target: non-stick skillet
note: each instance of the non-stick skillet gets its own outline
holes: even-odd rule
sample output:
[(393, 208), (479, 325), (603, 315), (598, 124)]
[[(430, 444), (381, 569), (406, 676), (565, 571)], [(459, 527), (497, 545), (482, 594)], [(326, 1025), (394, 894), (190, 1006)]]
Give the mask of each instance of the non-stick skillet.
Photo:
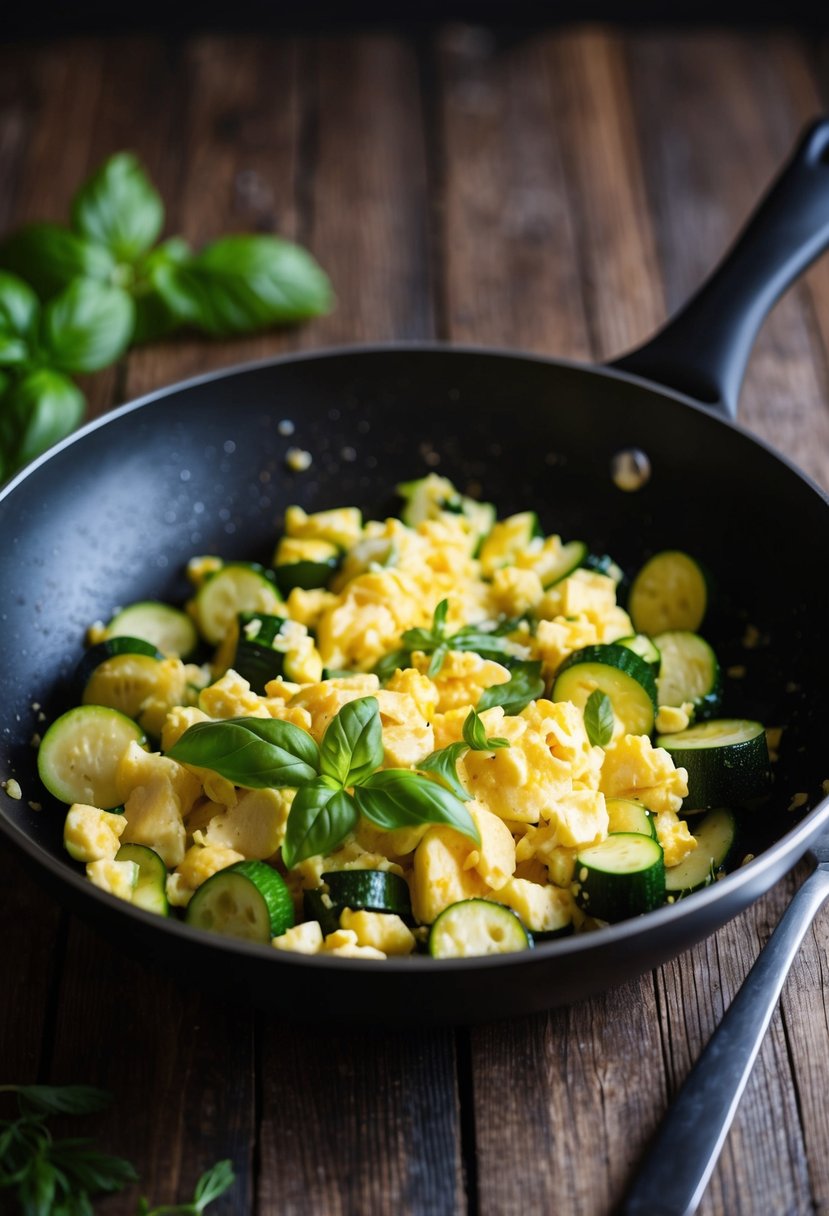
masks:
[[(810, 129), (729, 257), (690, 305), (649, 344), (607, 369), (505, 353), (429, 346), (346, 349), (288, 358), (204, 378), (152, 394), (85, 428), (17, 478), (0, 496), (0, 671), (0, 777), (15, 776), (24, 791), (22, 801), (0, 798), (2, 835), (67, 904), (133, 951), (193, 982), (304, 1017), (430, 1022), (470, 1021), (519, 1014), (575, 1000), (652, 968), (714, 930), (768, 889), (798, 859), (829, 818), (821, 783), (828, 774), (826, 739), (829, 500), (777, 454), (730, 422), (751, 340), (769, 306), (829, 241), (829, 122)], [(284, 506), (297, 501), (310, 510), (353, 503), (375, 516), (393, 508), (393, 486), (435, 466), (463, 487), (476, 482), (503, 513), (534, 507), (547, 527), (610, 554), (629, 571), (660, 547), (682, 548), (701, 558), (717, 577), (716, 607), (705, 627), (725, 665), (745, 664), (748, 676), (729, 687), (729, 712), (785, 727), (772, 806), (743, 825), (756, 860), (690, 899), (595, 933), (552, 942), (522, 954), (444, 963), (418, 957), (377, 963), (292, 956), (197, 932), (132, 908), (94, 889), (61, 851), (62, 812), (39, 789), (31, 737), (40, 726), (34, 704), (59, 713), (87, 624), (141, 598), (186, 599), (183, 565), (194, 552), (267, 559)], [(621, 490), (610, 476), (615, 457), (632, 450), (647, 454), (651, 476), (637, 491)], [(297, 443), (313, 454), (313, 466), (300, 476), (287, 471), (286, 448)], [(799, 823), (786, 811), (794, 791), (810, 799)], [(741, 647), (747, 624), (754, 627), (763, 643), (749, 653)], [(296, 424), (290, 439), (278, 425), (285, 418)]]

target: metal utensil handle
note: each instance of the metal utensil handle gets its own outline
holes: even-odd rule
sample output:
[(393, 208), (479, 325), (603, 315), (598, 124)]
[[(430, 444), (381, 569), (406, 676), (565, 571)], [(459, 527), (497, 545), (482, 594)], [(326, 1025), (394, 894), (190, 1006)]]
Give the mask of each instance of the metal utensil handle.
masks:
[(829, 895), (829, 869), (819, 868), (802, 884), (680, 1091), (649, 1148), (645, 1161), (620, 1210), (620, 1216), (690, 1216), (697, 1208), (713, 1170), (789, 970), (803, 938), (820, 907)]

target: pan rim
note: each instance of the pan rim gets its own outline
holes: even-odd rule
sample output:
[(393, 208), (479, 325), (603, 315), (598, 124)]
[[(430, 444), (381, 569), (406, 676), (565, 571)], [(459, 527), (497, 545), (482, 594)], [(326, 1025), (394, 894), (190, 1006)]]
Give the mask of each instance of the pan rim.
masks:
[[(435, 354), (513, 360), (564, 368), (630, 384), (728, 427), (784, 466), (829, 506), (829, 495), (787, 457), (741, 424), (676, 390), (614, 367), (538, 354), (517, 349), (426, 340), (396, 341), (378, 343), (342, 344), (246, 361), (174, 382), (125, 403), (93, 419), (25, 467), (0, 490), (0, 505), (39, 469), (89, 435), (163, 399), (205, 384), (279, 366), (336, 358), (382, 354)], [(705, 909), (755, 883), (765, 881), (769, 871), (786, 861), (786, 871), (794, 866), (823, 827), (829, 825), (829, 796), (823, 798), (799, 823), (748, 864), (690, 898), (597, 931), (539, 944), (533, 951), (448, 961), (421, 956), (383, 961), (382, 972), (405, 973), (494, 970), (547, 963), (576, 953), (588, 958), (594, 949), (605, 950), (691, 917), (702, 919)], [(169, 918), (159, 925), (158, 918), (96, 888), (66, 862), (30, 839), (13, 820), (0, 810), (0, 834), (37, 866), (45, 867), (59, 884), (68, 884), (82, 902), (96, 903), (160, 932), (166, 930), (183, 942), (197, 940), (215, 951), (291, 965), (351, 972), (377, 972), (376, 961), (285, 954), (264, 946), (201, 931)]]

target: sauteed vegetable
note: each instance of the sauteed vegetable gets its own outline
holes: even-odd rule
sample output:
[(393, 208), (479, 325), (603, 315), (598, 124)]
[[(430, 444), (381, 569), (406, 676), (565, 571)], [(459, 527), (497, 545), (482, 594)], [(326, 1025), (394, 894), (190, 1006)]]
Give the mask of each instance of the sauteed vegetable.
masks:
[(91, 629), (91, 644), (77, 670), (77, 705), (50, 725), (39, 750), (39, 772), (48, 791), (70, 806), (65, 823), (65, 847), (97, 886), (144, 909), (283, 950), (374, 959), (426, 949), (437, 958), (527, 949), (540, 940), (642, 914), (710, 883), (736, 860), (738, 812), (768, 791), (769, 756), (762, 724), (722, 717), (722, 680), (714, 648), (703, 636), (710, 580), (693, 556), (673, 550), (655, 554), (636, 575), (621, 607), (623, 573), (610, 557), (543, 531), (531, 510), (498, 520), (495, 507), (460, 494), (446, 478), (433, 475), (401, 486), (401, 518), (365, 522), (353, 506), (311, 514), (290, 506), (270, 567), (203, 556), (189, 563), (194, 595), (184, 609), (149, 602), (127, 606)]

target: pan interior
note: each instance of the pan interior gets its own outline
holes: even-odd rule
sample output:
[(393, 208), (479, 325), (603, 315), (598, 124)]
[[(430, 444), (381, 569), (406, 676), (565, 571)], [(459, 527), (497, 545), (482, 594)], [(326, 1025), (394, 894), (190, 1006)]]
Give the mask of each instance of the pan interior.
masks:
[[(341, 352), (262, 365), (158, 395), (88, 431), (41, 463), (0, 501), (0, 575), (5, 593), (0, 644), (5, 696), (0, 707), (3, 776), (16, 776), (25, 794), (18, 804), (4, 797), (0, 814), (31, 841), (61, 857), (62, 812), (38, 786), (32, 736), (67, 703), (69, 677), (81, 653), (86, 626), (134, 600), (153, 597), (182, 603), (189, 593), (183, 566), (197, 552), (269, 561), (285, 505), (297, 502), (310, 511), (356, 503), (372, 518), (396, 511), (395, 483), (435, 470), (497, 505), (500, 514), (535, 508), (545, 530), (587, 541), (593, 553), (609, 553), (630, 573), (659, 548), (683, 548), (705, 562), (716, 582), (715, 605), (703, 628), (728, 671), (727, 712), (785, 728), (771, 809), (745, 825), (747, 848), (763, 848), (820, 799), (827, 768), (820, 738), (827, 676), (825, 566), (829, 515), (823, 496), (765, 448), (716, 419), (655, 390), (597, 370), (507, 355), (432, 349)], [(609, 476), (613, 456), (632, 447), (648, 453), (653, 476), (637, 493), (622, 492)], [(313, 464), (302, 474), (289, 471), (285, 456), (292, 446), (309, 451)], [(794, 813), (786, 808), (801, 791), (808, 801)], [(744, 649), (747, 627), (757, 645)]]

